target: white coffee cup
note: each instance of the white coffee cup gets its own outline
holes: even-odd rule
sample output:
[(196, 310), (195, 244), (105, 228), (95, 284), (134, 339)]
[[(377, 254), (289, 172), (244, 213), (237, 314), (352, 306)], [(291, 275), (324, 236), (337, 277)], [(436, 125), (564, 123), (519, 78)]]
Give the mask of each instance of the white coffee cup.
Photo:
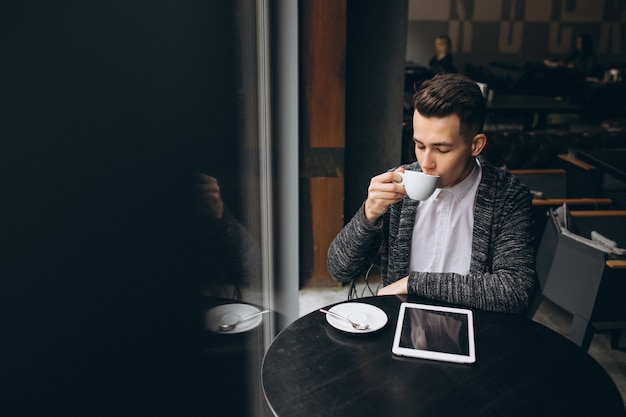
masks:
[(404, 186), (407, 194), (411, 199), (423, 201), (429, 198), (435, 190), (440, 176), (435, 176), (423, 173), (424, 172), (406, 170), (403, 172), (397, 172), (402, 178), (400, 184)]

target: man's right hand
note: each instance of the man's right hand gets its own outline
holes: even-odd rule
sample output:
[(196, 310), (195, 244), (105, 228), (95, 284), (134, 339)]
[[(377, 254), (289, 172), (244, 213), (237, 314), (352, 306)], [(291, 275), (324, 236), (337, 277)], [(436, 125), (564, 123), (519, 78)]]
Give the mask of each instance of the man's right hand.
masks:
[(371, 180), (368, 189), (368, 195), (365, 204), (365, 216), (371, 224), (375, 224), (378, 219), (387, 211), (389, 206), (401, 200), (406, 194), (404, 187), (400, 184), (402, 177), (396, 172), (404, 172), (404, 168), (399, 168), (393, 172), (387, 172), (374, 177)]

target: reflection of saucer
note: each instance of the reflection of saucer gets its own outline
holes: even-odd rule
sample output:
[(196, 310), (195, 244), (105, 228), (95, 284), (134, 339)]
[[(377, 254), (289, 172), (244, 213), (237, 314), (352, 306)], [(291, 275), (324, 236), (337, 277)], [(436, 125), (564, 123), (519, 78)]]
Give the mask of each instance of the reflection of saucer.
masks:
[(262, 315), (244, 321), (239, 324), (232, 330), (225, 332), (219, 330), (219, 326), (225, 324), (232, 324), (243, 318), (260, 311), (259, 309), (249, 304), (230, 303), (211, 308), (206, 315), (206, 324), (208, 329), (215, 332), (224, 334), (229, 333), (240, 333), (248, 331), (258, 326), (262, 321)]
[(381, 329), (387, 322), (388, 318), (385, 312), (376, 306), (364, 303), (342, 303), (332, 307), (329, 311), (343, 316), (355, 322), (362, 324), (368, 324), (369, 328), (365, 330), (359, 330), (355, 329), (346, 321), (327, 314), (326, 319), (331, 326), (343, 331), (353, 333), (369, 333)]

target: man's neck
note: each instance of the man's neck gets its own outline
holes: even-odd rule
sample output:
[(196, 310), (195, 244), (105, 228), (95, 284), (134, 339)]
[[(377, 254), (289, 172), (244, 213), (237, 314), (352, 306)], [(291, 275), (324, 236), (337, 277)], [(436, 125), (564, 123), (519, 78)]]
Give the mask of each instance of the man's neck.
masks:
[(450, 186), (450, 187), (454, 187), (456, 185), (460, 183), (468, 177), (472, 172), (476, 165), (476, 161), (475, 157), (472, 157), (468, 162), (462, 174), (456, 182), (451, 185)]

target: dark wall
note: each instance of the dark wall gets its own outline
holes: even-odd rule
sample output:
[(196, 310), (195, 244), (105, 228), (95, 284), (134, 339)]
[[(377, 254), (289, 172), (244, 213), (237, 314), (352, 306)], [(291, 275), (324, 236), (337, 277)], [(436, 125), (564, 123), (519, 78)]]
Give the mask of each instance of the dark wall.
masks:
[(402, 129), (402, 112), (405, 52), (407, 36), (407, 0), (379, 1), (362, 2), (357, 0), (348, 0), (347, 13), (346, 82), (346, 119), (345, 194), (344, 217), (346, 222), (351, 218), (367, 196), (367, 189), (371, 177), (400, 164)]
[[(0, 12), (0, 102), (0, 182), (1, 186), (0, 349), (0, 415), (190, 415), (193, 400), (200, 398), (211, 404), (206, 392), (193, 392), (194, 368), (190, 365), (198, 338), (195, 301), (198, 294), (193, 252), (195, 235), (190, 195), (193, 172), (202, 168), (216, 175), (237, 164), (237, 144), (233, 139), (234, 97), (233, 12), (231, 2), (151, 0), (94, 1), (3, 2)], [(227, 199), (234, 199), (234, 187), (224, 186)]]

